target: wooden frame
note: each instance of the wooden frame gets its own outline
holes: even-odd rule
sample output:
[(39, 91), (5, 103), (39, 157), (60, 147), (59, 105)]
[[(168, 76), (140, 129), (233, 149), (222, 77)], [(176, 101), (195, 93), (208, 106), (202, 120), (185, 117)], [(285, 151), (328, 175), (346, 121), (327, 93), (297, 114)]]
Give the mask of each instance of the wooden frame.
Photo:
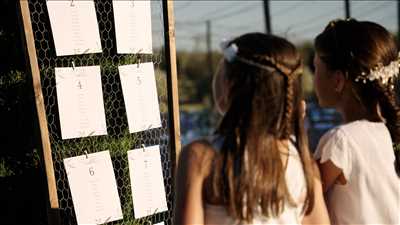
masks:
[(170, 127), (171, 139), (171, 148), (175, 151), (175, 155), (173, 161), (173, 171), (175, 172), (181, 149), (180, 135), (179, 104), (178, 86), (177, 71), (176, 52), (175, 37), (175, 24), (173, 7), (174, 1), (172, 0), (163, 0), (163, 11), (164, 25), (165, 35), (164, 33), (165, 41), (166, 60), (167, 70), (167, 79), (169, 115), (169, 121), (173, 121)]
[(40, 132), (41, 136), (42, 148), (46, 174), (49, 198), (50, 207), (55, 209), (59, 208), (59, 204), (58, 199), (57, 190), (52, 157), (50, 141), (49, 136), (48, 125), (45, 108), (40, 77), (40, 72), (37, 59), (36, 50), (30, 15), (29, 4), (28, 0), (20, 0), (19, 2), (23, 24), (23, 29), (25, 34), (25, 38), (27, 50), (32, 78), (35, 97), (36, 108), (39, 121)]
[[(49, 202), (50, 209), (59, 209), (59, 201), (57, 191), (56, 181), (53, 162), (46, 112), (43, 95), (39, 68), (32, 25), (28, 0), (19, 0), (19, 8), (23, 25), (24, 39), (27, 51), (28, 62), (30, 66), (35, 97), (35, 101), (39, 124), (43, 154), (47, 183)], [(165, 47), (165, 51), (167, 70), (168, 107), (169, 113), (170, 144), (172, 156), (172, 176), (174, 179), (176, 161), (179, 157), (181, 147), (180, 140), (179, 109), (178, 84), (177, 77), (176, 55), (174, 21), (173, 8), (173, 0), (161, 0), (163, 7)], [(49, 224), (56, 224), (59, 219), (57, 214), (52, 214), (55, 213), (48, 210)]]

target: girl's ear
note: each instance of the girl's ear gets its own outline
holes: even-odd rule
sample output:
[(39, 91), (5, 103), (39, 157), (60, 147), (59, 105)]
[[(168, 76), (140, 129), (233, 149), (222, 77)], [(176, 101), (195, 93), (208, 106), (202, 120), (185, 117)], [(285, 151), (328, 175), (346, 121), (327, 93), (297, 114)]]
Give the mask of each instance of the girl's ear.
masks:
[(334, 73), (334, 89), (337, 93), (341, 93), (343, 90), (345, 86), (346, 80), (345, 74), (341, 71), (340, 70), (336, 70)]

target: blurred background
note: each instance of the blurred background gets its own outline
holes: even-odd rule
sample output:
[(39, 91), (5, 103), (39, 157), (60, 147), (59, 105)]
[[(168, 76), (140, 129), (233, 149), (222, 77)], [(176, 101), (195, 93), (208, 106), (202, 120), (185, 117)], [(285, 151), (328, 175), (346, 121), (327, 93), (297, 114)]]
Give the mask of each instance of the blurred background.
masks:
[(176, 43), (177, 49), (180, 107), (181, 131), (182, 143), (185, 144), (199, 137), (209, 135), (218, 124), (219, 118), (213, 107), (213, 102), (211, 92), (211, 81), (221, 54), (218, 44), (224, 39), (229, 39), (248, 32), (267, 32), (284, 37), (295, 44), (303, 55), (306, 67), (303, 82), (304, 96), (307, 102), (307, 126), (309, 134), (311, 150), (314, 150), (319, 139), (322, 134), (340, 122), (340, 116), (332, 109), (322, 109), (318, 107), (313, 90), (312, 59), (313, 55), (313, 39), (333, 19), (350, 17), (360, 20), (367, 20), (376, 22), (382, 25), (398, 37), (399, 23), (399, 1), (347, 1), (343, 0), (329, 1), (254, 1), (195, 1), (175, 1)]

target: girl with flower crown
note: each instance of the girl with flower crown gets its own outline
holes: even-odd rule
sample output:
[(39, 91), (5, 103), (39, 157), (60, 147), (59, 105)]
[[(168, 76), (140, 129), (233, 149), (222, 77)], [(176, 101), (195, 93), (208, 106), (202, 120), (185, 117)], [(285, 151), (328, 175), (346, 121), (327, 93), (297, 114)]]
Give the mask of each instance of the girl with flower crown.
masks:
[(400, 224), (400, 180), (398, 174), (400, 167), (399, 154), (395, 145), (400, 143), (400, 110), (394, 88), (399, 71), (400, 58), (394, 37), (384, 28), (376, 23), (351, 19), (332, 21), (315, 40), (316, 55), (314, 59), (315, 71), (315, 89), (319, 104), (323, 107), (333, 107), (341, 114), (344, 124), (329, 131), (321, 138), (316, 151), (315, 156), (319, 163), (323, 188), (326, 194), (327, 204), (332, 223), (337, 224)]
[(280, 37), (258, 33), (249, 33), (223, 44), (224, 57), (213, 82), (213, 93), (218, 111), (224, 116), (213, 137), (193, 142), (184, 148), (179, 159), (177, 175), (175, 219), (174, 224), (212, 224), (216, 225), (249, 224), (329, 224), (329, 219), (323, 198), (318, 169), (308, 151), (306, 135), (303, 124), (304, 110), (301, 99), (301, 83), (302, 65), (300, 55), (292, 44)]

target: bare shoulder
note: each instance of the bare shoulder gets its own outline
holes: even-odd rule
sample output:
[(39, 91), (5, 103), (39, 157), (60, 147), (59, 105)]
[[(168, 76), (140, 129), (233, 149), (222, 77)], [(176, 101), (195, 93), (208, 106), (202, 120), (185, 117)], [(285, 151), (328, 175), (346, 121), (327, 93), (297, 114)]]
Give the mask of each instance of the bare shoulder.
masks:
[(211, 165), (213, 160), (215, 156), (215, 150), (211, 144), (206, 140), (197, 140), (185, 146), (182, 151), (180, 155), (179, 162), (179, 167), (186, 170), (192, 175), (196, 175), (207, 176), (210, 170)]

